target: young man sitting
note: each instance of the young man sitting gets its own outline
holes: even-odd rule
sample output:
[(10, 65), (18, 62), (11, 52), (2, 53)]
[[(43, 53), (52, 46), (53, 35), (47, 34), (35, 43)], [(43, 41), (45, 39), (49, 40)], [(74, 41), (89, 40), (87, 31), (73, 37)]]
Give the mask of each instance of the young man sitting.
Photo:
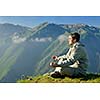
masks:
[(58, 57), (59, 56), (54, 56), (52, 57), (54, 61), (55, 62), (51, 62), (50, 65), (51, 67), (55, 68), (54, 72), (52, 72), (50, 73), (51, 77), (58, 78), (63, 76), (76, 77), (85, 76), (86, 74), (87, 69), (88, 65), (88, 59), (87, 54), (85, 50), (85, 46), (84, 45), (80, 43), (80, 37), (79, 33), (72, 33), (74, 34), (70, 34), (68, 37), (68, 43), (70, 47), (67, 53), (68, 54), (63, 55)]

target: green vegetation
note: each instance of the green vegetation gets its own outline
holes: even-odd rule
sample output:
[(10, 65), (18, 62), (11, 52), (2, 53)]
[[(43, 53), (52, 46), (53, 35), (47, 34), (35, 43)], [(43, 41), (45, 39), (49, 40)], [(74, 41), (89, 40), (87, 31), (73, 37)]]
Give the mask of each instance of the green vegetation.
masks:
[[(41, 76), (41, 74), (45, 73), (46, 72), (50, 72), (54, 69), (49, 67), (49, 63), (52, 61), (51, 56), (54, 55), (59, 55), (63, 53), (64, 54), (67, 52), (68, 48), (67, 40), (66, 37), (71, 33), (75, 32), (79, 32), (81, 35), (81, 39), (84, 45), (85, 44), (86, 45), (86, 49), (89, 55), (90, 65), (91, 66), (88, 70), (92, 72), (100, 72), (100, 50), (99, 46), (100, 42), (100, 28), (98, 28), (90, 26), (83, 24), (78, 24), (66, 25), (68, 24), (60, 25), (59, 23), (59, 25), (47, 22), (40, 24), (32, 28), (20, 26), (19, 25), (7, 24), (2, 24), (0, 30), (0, 80), (2, 80), (4, 76), (5, 80), (7, 75), (8, 76), (10, 77), (8, 72), (10, 71), (11, 73), (15, 75), (15, 79), (19, 73), (15, 74), (11, 69), (12, 67), (17, 65), (17, 63), (19, 67), (22, 66), (21, 68), (13, 68), (16, 69), (16, 72), (20, 72), (18, 70), (26, 72), (26, 71), (29, 67), (29, 73), (31, 73), (31, 72), (35, 75), (40, 75), (40, 76), (33, 77), (29, 77), (23, 80), (23, 79), (18, 81), (21, 82), (41, 82), (39, 83), (46, 82), (63, 82), (67, 83), (72, 82), (99, 82), (100, 80), (100, 78), (93, 74), (94, 75), (88, 75), (87, 78), (81, 79), (83, 78), (74, 78), (74, 79), (66, 77), (67, 78), (61, 79), (56, 79), (46, 76)], [(46, 38), (51, 36), (52, 40), (50, 43), (46, 42), (42, 43), (43, 42), (38, 43), (33, 41), (37, 38), (41, 39), (42, 38)], [(25, 40), (17, 43), (13, 41), (13, 37), (17, 37), (18, 38), (14, 38), (18, 41), (21, 39), (19, 38), (25, 38)], [(34, 68), (34, 70), (30, 70), (29, 66)], [(27, 69), (25, 66), (26, 62), (27, 64)], [(34, 44), (36, 47), (36, 49), (34, 49)]]
[(29, 76), (23, 79), (16, 81), (19, 83), (100, 83), (100, 74), (94, 74), (90, 73), (92, 74), (87, 74), (87, 76), (85, 77), (78, 78), (74, 78), (66, 77), (62, 79), (60, 78), (53, 78), (47, 75), (44, 76), (40, 75), (35, 77)]
[[(0, 80), (5, 76), (14, 64), (19, 56), (23, 50), (23, 48), (17, 48), (17, 45), (12, 45), (8, 48), (7, 49), (3, 55), (0, 59)], [(16, 53), (15, 51), (16, 49)]]

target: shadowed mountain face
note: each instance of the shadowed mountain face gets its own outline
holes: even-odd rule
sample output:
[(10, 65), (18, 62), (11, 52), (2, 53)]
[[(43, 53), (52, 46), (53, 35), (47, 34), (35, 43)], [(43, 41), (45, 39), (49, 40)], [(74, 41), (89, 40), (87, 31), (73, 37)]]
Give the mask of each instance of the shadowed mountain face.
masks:
[(66, 29), (65, 33), (61, 35), (59, 35), (56, 39), (56, 41), (55, 39), (44, 52), (42, 55), (43, 58), (41, 60), (37, 65), (38, 70), (37, 68), (36, 71), (38, 73), (42, 73), (42, 74), (48, 71), (54, 70), (50, 68), (49, 69), (49, 64), (51, 60), (52, 62), (51, 57), (53, 55), (59, 55), (63, 53), (66, 53), (68, 48), (68, 44), (66, 38), (70, 33), (75, 32), (79, 32), (81, 36), (81, 43), (82, 41), (85, 46), (86, 47), (89, 58), (89, 64), (88, 71), (93, 72), (100, 72), (100, 50), (99, 46), (100, 40), (100, 28), (95, 27), (86, 25), (84, 24), (76, 24), (72, 25), (58, 25), (61, 27), (65, 29)]
[(32, 28), (28, 27), (24, 27), (19, 25), (7, 24), (0, 24), (0, 78), (1, 82), (16, 82), (17, 79), (21, 78), (21, 75), (33, 75), (42, 74), (48, 71), (50, 71), (53, 69), (49, 68), (49, 63), (51, 60), (51, 56), (54, 55), (58, 55), (66, 53), (66, 52), (68, 48), (68, 44), (66, 40), (66, 38), (70, 33), (75, 32), (79, 32), (81, 35), (81, 40), (86, 47), (88, 53), (90, 64), (88, 70), (92, 72), (100, 72), (100, 50), (99, 46), (100, 42), (100, 28), (83, 24), (78, 24), (68, 25), (70, 24), (63, 25), (61, 24), (59, 25), (51, 23), (46, 22)]

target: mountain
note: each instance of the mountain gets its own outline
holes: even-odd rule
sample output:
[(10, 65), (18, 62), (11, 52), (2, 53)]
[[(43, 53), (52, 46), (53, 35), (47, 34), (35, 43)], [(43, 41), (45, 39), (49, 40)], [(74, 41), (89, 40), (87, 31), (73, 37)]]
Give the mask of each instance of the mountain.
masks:
[(31, 28), (19, 25), (16, 25), (8, 23), (3, 23), (5, 24), (0, 24), (0, 37), (10, 36), (11, 35), (16, 32), (19, 33), (23, 33), (29, 29), (31, 29)]
[(93, 72), (100, 72), (100, 50), (99, 46), (100, 40), (100, 28), (88, 25), (82, 24), (57, 24), (45, 22), (31, 28), (19, 25), (15, 25), (7, 23), (3, 24), (0, 24), (0, 82), (16, 82), (16, 80), (20, 79), (21, 76), (26, 75), (32, 76), (45, 73), (54, 69), (50, 68), (49, 67), (49, 62), (52, 61), (51, 58), (52, 55), (60, 55), (66, 53), (68, 49), (68, 44), (66, 40), (66, 38), (70, 33), (75, 32), (79, 32), (81, 35), (81, 41), (85, 44), (89, 57), (90, 64), (88, 70), (88, 71)]
[(43, 74), (49, 71), (52, 71), (53, 69), (49, 67), (49, 63), (52, 61), (51, 56), (54, 55), (60, 55), (60, 54), (65, 52), (66, 53), (68, 49), (68, 44), (66, 40), (67, 39), (66, 37), (71, 33), (75, 32), (79, 32), (81, 36), (81, 43), (82, 41), (84, 45), (85, 43), (85, 47), (86, 47), (89, 58), (89, 64), (88, 71), (93, 72), (100, 72), (100, 50), (99, 46), (100, 42), (100, 28), (95, 27), (83, 24), (76, 24), (72, 25), (60, 25), (58, 26), (62, 27), (67, 30), (65, 33), (57, 37), (55, 41), (53, 41), (53, 43), (46, 49), (42, 55), (42, 57), (40, 61), (37, 65), (36, 73), (39, 74), (41, 74), (39, 73)]
[[(48, 22), (45, 22), (45, 23), (41, 24), (38, 26), (34, 28), (33, 28), (33, 32), (34, 32), (34, 29), (36, 31), (35, 34), (32, 35), (31, 37), (38, 37), (38, 38), (41, 38), (41, 37), (51, 37), (54, 38), (62, 34), (67, 30), (63, 28), (56, 24), (51, 23), (50, 24)], [(37, 30), (37, 31), (36, 30)]]
[[(1, 34), (7, 34), (5, 35), (1, 35), (2, 37), (0, 39), (1, 40), (0, 47), (1, 50), (0, 55), (0, 68), (2, 73), (0, 73), (0, 78), (1, 82), (14, 82), (24, 74), (25, 75), (33, 75), (36, 63), (40, 60), (41, 56), (41, 55), (45, 49), (49, 46), (57, 35), (62, 34), (63, 28), (60, 28), (59, 30), (59, 26), (52, 24), (47, 23), (45, 22), (33, 28), (26, 27), (20, 26), (20, 30), (16, 30), (19, 29), (19, 25), (7, 24), (3, 24), (3, 28), (0, 28), (2, 33), (0, 33)], [(55, 31), (57, 30), (52, 30), (53, 27), (60, 31), (59, 32), (57, 31), (56, 35), (52, 37), (50, 33), (55, 34)], [(8, 32), (6, 32), (3, 30), (8, 28)], [(9, 33), (9, 30), (13, 30), (14, 31), (10, 31)], [(48, 31), (49, 29), (49, 33)], [(24, 29), (26, 30), (23, 30)]]

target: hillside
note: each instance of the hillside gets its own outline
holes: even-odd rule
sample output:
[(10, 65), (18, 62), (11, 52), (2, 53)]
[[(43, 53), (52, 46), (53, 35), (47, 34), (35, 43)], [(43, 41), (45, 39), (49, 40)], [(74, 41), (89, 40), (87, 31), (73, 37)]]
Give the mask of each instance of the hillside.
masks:
[(53, 69), (49, 67), (49, 63), (52, 61), (51, 56), (54, 55), (58, 55), (58, 56), (66, 53), (68, 49), (67, 36), (71, 33), (75, 32), (79, 32), (81, 36), (81, 43), (82, 41), (84, 45), (85, 44), (89, 57), (90, 65), (88, 68), (88, 71), (91, 72), (95, 72), (99, 73), (100, 71), (100, 50), (99, 46), (100, 42), (100, 28), (88, 25), (82, 24), (60, 24), (44, 22), (32, 28), (19, 25), (9, 24), (11, 23), (0, 24), (0, 82), (15, 82), (23, 75), (27, 76), (25, 75), (33, 76), (42, 74), (52, 71)]
[[(36, 69), (36, 73), (39, 74), (39, 73), (43, 74), (47, 72), (53, 70), (49, 68), (49, 63), (52, 61), (51, 56), (54, 55), (58, 55), (58, 56), (62, 54), (62, 53), (64, 54), (66, 53), (68, 49), (67, 36), (71, 33), (75, 32), (79, 32), (81, 36), (81, 42), (85, 45), (89, 58), (89, 64), (88, 71), (91, 72), (100, 72), (100, 50), (99, 46), (100, 42), (100, 28), (95, 27), (83, 24), (74, 24), (76, 25), (72, 24), (74, 25), (58, 25), (66, 29), (66, 32), (63, 34), (58, 36), (52, 43), (52, 44), (49, 45), (47, 49), (43, 52), (41, 60), (38, 63)], [(94, 67), (95, 66), (97, 67)]]
[(17, 81), (19, 83), (100, 83), (100, 74), (94, 74), (90, 73), (92, 74), (87, 74), (87, 76), (86, 77), (78, 78), (74, 78), (66, 77), (62, 79), (60, 78), (53, 78), (47, 75), (43, 76), (42, 75), (34, 77), (30, 76), (26, 77), (27, 78), (23, 77), (25, 78)]
[[(18, 80), (22, 74), (28, 75), (32, 75), (35, 71), (33, 71), (37, 68), (33, 68), (40, 59), (41, 57), (41, 55), (46, 48), (52, 43), (53, 38), (59, 35), (59, 34), (63, 34), (64, 30), (63, 28), (59, 27), (59, 26), (54, 24), (50, 24), (46, 22), (41, 24), (40, 24), (32, 28), (20, 26), (21, 25), (15, 25), (7, 23), (3, 24), (0, 24), (0, 73), (0, 82), (15, 82), (17, 78)], [(51, 35), (51, 32), (53, 34)]]
[(8, 23), (3, 23), (5, 24), (0, 24), (0, 37), (6, 37), (4, 36), (8, 37), (6, 36), (11, 36), (12, 34), (16, 32), (19, 33), (23, 33), (28, 30), (31, 29), (31, 28), (19, 25), (16, 25)]

